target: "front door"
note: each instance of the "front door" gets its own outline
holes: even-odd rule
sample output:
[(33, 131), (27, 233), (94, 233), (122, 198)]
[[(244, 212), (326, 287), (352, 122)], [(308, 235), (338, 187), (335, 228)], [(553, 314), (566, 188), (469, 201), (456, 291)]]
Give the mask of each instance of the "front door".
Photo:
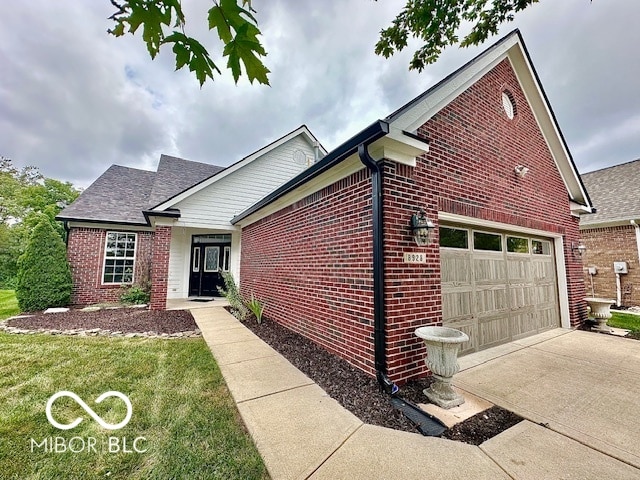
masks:
[(224, 287), (222, 273), (228, 271), (229, 267), (231, 243), (197, 243), (193, 242), (191, 248), (191, 257), (189, 291), (189, 296), (219, 296), (218, 287)]

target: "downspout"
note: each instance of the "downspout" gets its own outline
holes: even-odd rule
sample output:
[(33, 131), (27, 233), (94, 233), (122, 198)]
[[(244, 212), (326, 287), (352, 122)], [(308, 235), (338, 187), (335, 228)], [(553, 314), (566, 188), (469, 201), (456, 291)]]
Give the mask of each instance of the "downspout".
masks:
[(640, 262), (640, 226), (635, 220), (631, 220), (630, 223), (634, 226), (636, 239), (638, 258)]
[(358, 146), (358, 154), (361, 161), (371, 172), (372, 176), (372, 224), (373, 246), (373, 279), (374, 301), (374, 352), (376, 375), (377, 380), (380, 386), (380, 390), (392, 395), (398, 392), (398, 387), (388, 378), (386, 356), (386, 326), (384, 292), (384, 257), (383, 246), (384, 242), (383, 223), (383, 171), (380, 165), (369, 154), (367, 144), (361, 142)]

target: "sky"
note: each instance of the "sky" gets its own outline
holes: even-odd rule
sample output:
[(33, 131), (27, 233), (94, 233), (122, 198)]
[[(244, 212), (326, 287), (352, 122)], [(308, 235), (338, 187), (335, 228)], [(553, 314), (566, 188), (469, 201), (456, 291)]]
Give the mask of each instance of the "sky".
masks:
[[(499, 34), (480, 46), (466, 49), (448, 48), (437, 63), (420, 72), (407, 70), (411, 54), (421, 45), (414, 40), (406, 50), (387, 60), (373, 53), (381, 29), (387, 27), (405, 3), (397, 0), (253, 0), (267, 56), (271, 87), (242, 80), (236, 86), (228, 72), (201, 87), (193, 74), (184, 69), (175, 72), (172, 52), (163, 52), (152, 62), (139, 33), (116, 39), (106, 33), (114, 9), (108, 0), (4, 0), (0, 26), (0, 156), (11, 158), (16, 166), (35, 165), (46, 176), (86, 187), (112, 164), (154, 170), (162, 153), (225, 167), (305, 123), (329, 151), (371, 123), (386, 116), (452, 72), (514, 28), (519, 28), (579, 171), (583, 173), (640, 158), (640, 28), (640, 2), (636, 0), (543, 0), (516, 15), (515, 21), (503, 25)], [(212, 0), (182, 0), (187, 19), (186, 33), (201, 39), (223, 66), (215, 33), (207, 32), (206, 13)]]

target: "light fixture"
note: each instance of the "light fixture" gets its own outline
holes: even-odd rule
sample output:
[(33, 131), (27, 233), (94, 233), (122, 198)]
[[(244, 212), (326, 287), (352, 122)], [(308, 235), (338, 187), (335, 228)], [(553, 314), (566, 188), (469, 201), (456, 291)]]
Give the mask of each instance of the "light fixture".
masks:
[(434, 223), (426, 217), (424, 210), (421, 207), (420, 210), (411, 217), (411, 227), (414, 240), (418, 246), (425, 246), (430, 244), (433, 230), (435, 229)]
[(587, 248), (581, 241), (577, 243), (572, 243), (572, 251), (575, 256), (581, 257), (586, 253), (587, 249)]
[(524, 178), (527, 173), (529, 172), (529, 168), (528, 168), (525, 166), (521, 165), (517, 165), (514, 170), (516, 175), (520, 177), (520, 178)]

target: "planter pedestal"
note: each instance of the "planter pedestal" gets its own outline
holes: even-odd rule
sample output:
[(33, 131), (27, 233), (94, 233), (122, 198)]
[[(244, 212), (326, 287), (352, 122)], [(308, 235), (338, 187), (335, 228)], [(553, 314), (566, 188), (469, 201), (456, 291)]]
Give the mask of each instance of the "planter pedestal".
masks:
[(612, 329), (607, 324), (608, 319), (612, 317), (610, 310), (611, 305), (615, 304), (615, 300), (600, 298), (589, 297), (584, 299), (591, 309), (590, 316), (597, 321), (597, 325), (592, 329), (595, 331), (605, 333), (612, 333)]
[(453, 375), (459, 371), (457, 356), (461, 344), (470, 339), (464, 332), (452, 328), (437, 326), (426, 326), (416, 329), (415, 334), (423, 340), (427, 349), (426, 365), (432, 373), (435, 380), (430, 387), (423, 391), (430, 401), (442, 408), (449, 409), (464, 404), (464, 398), (453, 390), (451, 384)]

